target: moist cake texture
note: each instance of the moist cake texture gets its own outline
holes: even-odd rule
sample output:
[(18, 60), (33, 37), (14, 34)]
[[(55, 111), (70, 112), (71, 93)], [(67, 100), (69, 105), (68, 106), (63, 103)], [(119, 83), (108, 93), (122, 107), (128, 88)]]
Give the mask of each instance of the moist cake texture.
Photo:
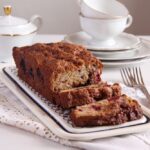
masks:
[(44, 44), (40, 43), (32, 45), (33, 46), (17, 47), (13, 48), (13, 55), (16, 65), (18, 69), (18, 76), (23, 80), (28, 83), (31, 87), (48, 99), (55, 102), (55, 97), (59, 91), (64, 90), (70, 89), (76, 87), (84, 86), (93, 84), (97, 84), (101, 82), (102, 63), (88, 51), (84, 48), (80, 46), (72, 44), (60, 42), (56, 43)]
[(71, 116), (70, 114), (71, 119), (75, 126), (82, 127), (94, 126), (111, 125), (116, 125), (121, 124), (126, 122), (135, 120), (140, 119), (143, 115), (142, 109), (141, 108), (137, 101), (125, 95), (121, 95), (123, 96), (115, 97), (103, 100), (98, 102), (92, 103), (87, 105), (79, 106), (71, 112)]
[(79, 106), (91, 103), (97, 101), (107, 98), (109, 98), (115, 96), (121, 96), (121, 88), (119, 84), (115, 83), (112, 85), (102, 82), (101, 83), (87, 86), (75, 88), (70, 89), (66, 90), (63, 90), (58, 93), (56, 97), (56, 104), (62, 106), (64, 108), (71, 108), (77, 106)]

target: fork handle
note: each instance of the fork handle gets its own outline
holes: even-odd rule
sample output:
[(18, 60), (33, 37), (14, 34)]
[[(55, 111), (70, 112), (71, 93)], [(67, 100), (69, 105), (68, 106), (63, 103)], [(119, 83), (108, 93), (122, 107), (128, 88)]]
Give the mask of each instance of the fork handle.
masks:
[(150, 95), (147, 89), (143, 86), (141, 89), (142, 91), (145, 95), (150, 102)]
[(139, 86), (138, 88), (140, 89), (149, 101), (150, 101), (150, 95), (146, 87), (144, 86)]

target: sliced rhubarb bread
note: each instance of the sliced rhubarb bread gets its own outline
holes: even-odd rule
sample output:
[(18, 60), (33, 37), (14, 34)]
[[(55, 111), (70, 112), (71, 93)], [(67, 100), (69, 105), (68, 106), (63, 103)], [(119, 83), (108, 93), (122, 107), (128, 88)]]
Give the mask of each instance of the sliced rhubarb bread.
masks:
[(96, 59), (89, 51), (82, 47), (77, 45), (66, 43), (60, 42), (56, 43), (44, 44), (40, 43), (32, 45), (33, 46), (17, 47), (13, 48), (13, 55), (16, 65), (18, 69), (18, 74), (20, 78), (26, 82), (33, 88), (45, 97), (50, 100), (55, 102), (55, 94), (61, 90), (66, 90), (71, 88), (100, 83), (101, 79), (100, 74), (101, 76), (102, 70), (102, 64), (100, 60)]
[(101, 99), (109, 98), (115, 96), (121, 96), (121, 89), (120, 85), (116, 83), (112, 85), (105, 83), (101, 82), (103, 83), (91, 85), (82, 87), (74, 88), (66, 90), (63, 90), (59, 92), (56, 96), (56, 104), (59, 105), (64, 108), (68, 108), (67, 109), (72, 107), (79, 106), (87, 104), (94, 102), (98, 100), (103, 100)]
[(75, 125), (79, 127), (97, 126), (108, 125), (116, 125), (121, 124), (126, 122), (135, 120), (140, 119), (143, 115), (142, 109), (141, 108), (137, 101), (125, 95), (121, 95), (123, 96), (115, 97), (111, 98), (100, 101), (93, 103), (87, 105), (79, 106), (75, 109), (72, 111), (70, 116), (72, 121), (74, 124)]

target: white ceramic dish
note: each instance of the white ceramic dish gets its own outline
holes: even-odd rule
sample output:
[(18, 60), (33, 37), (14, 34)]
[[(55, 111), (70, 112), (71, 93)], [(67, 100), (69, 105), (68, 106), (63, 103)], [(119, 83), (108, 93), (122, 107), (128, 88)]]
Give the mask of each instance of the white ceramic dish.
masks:
[[(123, 58), (124, 59), (128, 58), (127, 59), (135, 56), (136, 50), (137, 49), (133, 49), (133, 50), (118, 52), (112, 52), (114, 53), (110, 52), (111, 53), (107, 52), (99, 52), (88, 50), (92, 52), (91, 53), (95, 56), (101, 58), (99, 59), (108, 60), (117, 59), (121, 58), (122, 59)], [(126, 53), (126, 55), (123, 54)]]
[(89, 44), (91, 43), (90, 41), (92, 40), (91, 36), (90, 36), (86, 33), (81, 31), (81, 32), (74, 33), (66, 36), (64, 37), (64, 41), (77, 44), (81, 45), (92, 51), (103, 52), (107, 54), (107, 53), (120, 52), (131, 51), (135, 49), (133, 48), (136, 48), (141, 42), (139, 38), (131, 34), (123, 33), (118, 36), (119, 37), (114, 38), (116, 44), (111, 46), (107, 45), (101, 45), (97, 44), (93, 45)]
[(4, 6), (4, 8), (5, 16), (0, 16), (0, 62), (7, 62), (11, 57), (12, 59), (12, 48), (18, 46), (24, 46), (32, 44), (33, 39), (38, 31), (42, 24), (42, 20), (40, 16), (36, 15), (32, 16), (30, 20), (29, 21), (25, 19), (17, 17), (12, 16), (11, 13), (11, 6)]
[(80, 24), (83, 31), (84, 31), (92, 37), (92, 39), (93, 40), (89, 41), (91, 45), (96, 45), (94, 44), (101, 45), (107, 45), (111, 46), (116, 44), (116, 41), (113, 39), (119, 35), (127, 28), (132, 24), (132, 16), (130, 15), (123, 17), (115, 19), (100, 19), (90, 18), (84, 17), (81, 13), (80, 15)]
[(137, 66), (141, 65), (145, 63), (149, 63), (150, 62), (150, 58), (143, 58), (145, 59), (141, 59), (130, 61), (102, 61), (102, 62), (104, 66), (104, 67), (113, 68), (117, 68), (128, 67)]
[[(150, 128), (150, 124), (149, 119), (150, 115), (150, 111), (143, 106), (142, 107), (144, 114), (148, 117), (146, 123), (144, 117), (142, 120), (138, 120), (141, 122), (137, 122), (131, 125), (131, 124), (126, 125), (126, 127), (116, 126), (116, 129), (108, 127), (110, 128), (101, 127), (104, 128), (100, 130), (96, 130), (94, 133), (93, 130), (95, 128), (78, 128), (72, 127), (77, 130), (79, 131), (77, 133), (69, 132), (62, 125), (68, 123), (62, 116), (63, 116), (61, 110), (47, 101), (44, 100), (39, 97), (38, 93), (33, 90), (30, 89), (28, 85), (23, 82), (17, 77), (16, 72), (16, 68), (14, 67), (9, 67), (4, 69), (6, 74), (4, 74), (1, 70), (1, 78), (2, 80), (19, 99), (42, 121), (52, 132), (58, 136), (66, 139), (75, 140), (85, 141), (94, 139), (107, 137), (132, 133), (140, 132)], [(58, 121), (61, 117), (62, 119), (62, 124)], [(31, 99), (32, 96), (32, 101)], [(58, 119), (57, 121), (55, 120)]]
[(23, 90), (32, 97), (32, 99), (36, 101), (37, 103), (38, 104), (54, 118), (63, 128), (69, 132), (74, 133), (86, 133), (100, 131), (113, 129), (125, 127), (141, 123), (143, 123), (147, 120), (144, 117), (140, 120), (134, 121), (120, 125), (114, 126), (104, 126), (98, 127), (86, 128), (82, 128), (74, 127), (71, 122), (68, 113), (69, 115), (70, 111), (64, 111), (59, 107), (58, 107), (38, 94), (34, 91), (31, 87), (21, 80), (19, 78), (17, 75), (17, 71), (16, 68), (6, 68), (4, 71), (10, 75), (13, 79), (15, 81), (16, 81)]
[[(87, 17), (96, 18), (103, 18), (107, 19), (114, 18), (117, 16), (113, 16), (110, 14), (106, 14), (108, 13), (104, 11), (105, 12), (102, 12), (103, 10), (103, 5), (104, 7), (106, 2), (103, 0), (97, 1), (99, 0), (78, 0), (81, 11), (82, 14)], [(100, 11), (97, 9), (96, 10), (97, 6), (102, 6), (102, 10), (101, 8)], [(110, 0), (113, 1), (115, 0)], [(99, 3), (101, 4), (98, 4)]]
[(113, 18), (117, 18), (125, 16), (127, 16), (129, 13), (128, 9), (121, 3), (115, 0), (109, 0), (109, 2), (105, 0), (78, 0), (80, 4), (82, 14), (87, 17), (96, 18), (107, 18), (105, 19)]
[(129, 61), (137, 60), (141, 59), (148, 58), (150, 57), (150, 41), (143, 39), (141, 39), (142, 44), (137, 48), (135, 50), (130, 52), (130, 51), (125, 52), (117, 54), (119, 53), (116, 52), (112, 53), (109, 55), (104, 55), (100, 52), (94, 52), (92, 51), (93, 54), (98, 58), (104, 61)]

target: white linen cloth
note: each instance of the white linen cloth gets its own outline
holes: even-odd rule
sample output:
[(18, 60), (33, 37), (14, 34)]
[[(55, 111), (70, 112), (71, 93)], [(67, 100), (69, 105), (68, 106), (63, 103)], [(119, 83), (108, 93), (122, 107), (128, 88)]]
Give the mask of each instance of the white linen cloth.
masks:
[[(38, 120), (26, 106), (22, 104), (19, 100), (4, 84), (0, 83), (0, 122), (9, 125), (17, 127), (33, 133), (41, 136), (50, 140), (69, 146), (77, 147), (82, 149), (95, 150), (127, 150), (125, 149), (132, 150), (134, 149), (139, 150), (150, 150), (150, 131), (147, 131), (142, 133), (129, 135), (125, 135), (116, 137), (107, 138), (103, 139), (95, 140), (88, 142), (69, 141), (58, 137), (55, 135), (46, 127)], [(136, 96), (140, 97), (140, 98), (145, 105), (148, 106), (148, 103), (141, 94), (140, 92), (135, 95), (135, 90), (130, 88), (125, 88), (129, 94), (129, 95), (134, 97)]]

